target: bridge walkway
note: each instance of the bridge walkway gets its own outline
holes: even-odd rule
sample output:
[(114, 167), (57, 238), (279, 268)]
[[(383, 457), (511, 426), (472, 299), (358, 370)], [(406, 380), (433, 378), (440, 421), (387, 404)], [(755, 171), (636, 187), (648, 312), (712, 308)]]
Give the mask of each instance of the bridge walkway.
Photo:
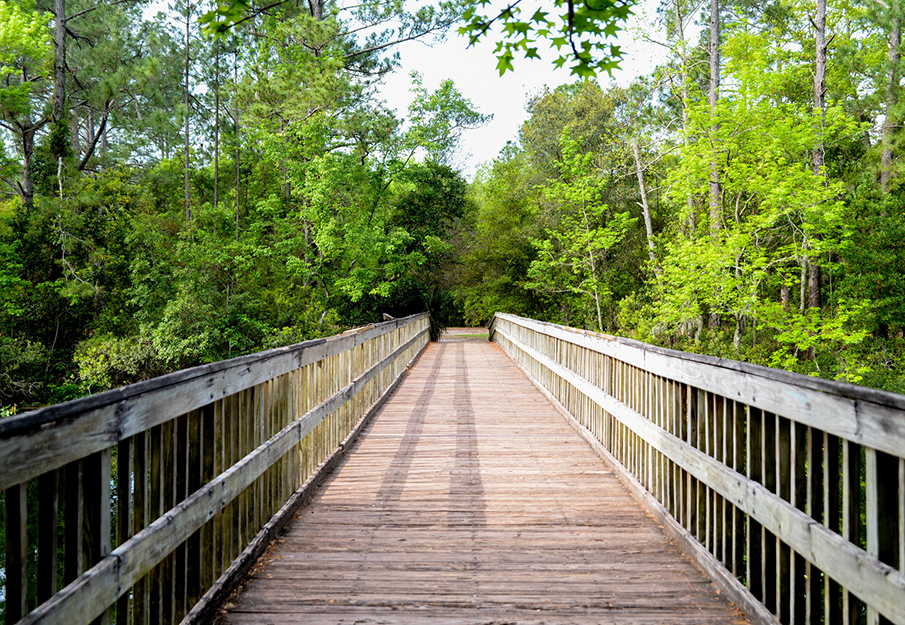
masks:
[(688, 559), (629, 494), (616, 477), (496, 344), (485, 341), (464, 342), (460, 339), (430, 344), (407, 378), (362, 433), (346, 460), (328, 477), (308, 505), (300, 510), (217, 617), (222, 624), (420, 623), (424, 622), (504, 624), (576, 623), (748, 623), (711, 581)]

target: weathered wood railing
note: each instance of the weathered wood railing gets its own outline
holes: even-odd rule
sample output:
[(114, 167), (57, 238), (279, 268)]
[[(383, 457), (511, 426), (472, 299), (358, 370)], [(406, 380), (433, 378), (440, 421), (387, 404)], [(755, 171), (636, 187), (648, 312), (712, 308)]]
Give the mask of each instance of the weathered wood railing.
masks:
[(740, 607), (756, 622), (809, 623), (905, 623), (905, 397), (887, 393), (731, 361), (667, 350), (637, 342), (497, 313), (490, 334), (535, 381), (572, 416), (581, 432), (611, 463), (651, 511)]
[(0, 421), (0, 491), (4, 491), (5, 525), (5, 623), (77, 623), (160, 624), (202, 620), (300, 503), (320, 467), (335, 455), (365, 413), (385, 394), (429, 340), (427, 315), (417, 315), (305, 343), (191, 369)]

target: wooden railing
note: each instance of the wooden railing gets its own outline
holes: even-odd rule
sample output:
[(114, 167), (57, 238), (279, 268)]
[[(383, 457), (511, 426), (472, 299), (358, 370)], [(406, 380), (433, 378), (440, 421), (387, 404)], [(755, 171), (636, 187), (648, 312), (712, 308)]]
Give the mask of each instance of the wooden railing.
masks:
[(353, 330), (337, 336), (203, 366), (0, 421), (0, 491), (4, 493), (5, 523), (5, 623), (105, 623), (153, 625), (204, 620), (281, 526), (290, 517), (343, 444), (397, 380), (429, 340), (426, 314)]
[(577, 428), (601, 453), (684, 548), (755, 622), (905, 624), (905, 397), (898, 395), (731, 361), (667, 350), (637, 342), (497, 313), (490, 335), (573, 419)]

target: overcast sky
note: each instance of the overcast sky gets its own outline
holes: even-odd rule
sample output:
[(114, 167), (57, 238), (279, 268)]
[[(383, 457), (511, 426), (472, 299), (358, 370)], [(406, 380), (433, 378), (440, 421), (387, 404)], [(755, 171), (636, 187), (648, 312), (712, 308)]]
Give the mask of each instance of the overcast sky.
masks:
[[(494, 43), (487, 40), (468, 50), (466, 38), (451, 33), (445, 42), (431, 46), (418, 42), (410, 42), (400, 47), (401, 67), (386, 80), (382, 92), (387, 104), (403, 115), (411, 101), (409, 73), (413, 70), (423, 75), (425, 89), (432, 92), (444, 79), (451, 78), (461, 93), (472, 102), (482, 114), (493, 114), (493, 121), (483, 128), (466, 132), (463, 138), (459, 165), (469, 179), (480, 165), (493, 159), (509, 140), (516, 140), (518, 128), (526, 118), (525, 101), (547, 87), (552, 88), (575, 81), (567, 68), (555, 70), (549, 53), (541, 60), (515, 60), (515, 70), (500, 78), (493, 53)], [(619, 85), (627, 85), (636, 76), (651, 72), (657, 64), (664, 62), (657, 47), (640, 41), (632, 32), (641, 29), (651, 32), (651, 16), (659, 0), (644, 0), (637, 8), (627, 30), (621, 33), (618, 41), (624, 52), (623, 69), (614, 71), (613, 78)], [(604, 86), (611, 80), (606, 74), (598, 78)], [(534, 10), (525, 8), (529, 16)]]

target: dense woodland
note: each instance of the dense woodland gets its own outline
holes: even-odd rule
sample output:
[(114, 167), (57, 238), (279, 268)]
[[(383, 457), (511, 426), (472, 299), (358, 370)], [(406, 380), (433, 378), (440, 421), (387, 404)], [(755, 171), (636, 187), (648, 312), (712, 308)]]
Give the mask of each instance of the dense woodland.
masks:
[[(387, 109), (376, 91), (401, 42), (440, 36), (468, 16), (469, 2), (407, 8), (404, 3), (283, 3), (242, 14), (218, 39), (203, 28), (209, 6), (177, 0), (166, 14), (150, 15), (146, 1), (0, 0), (0, 108), (0, 404), (5, 415), (203, 363), (312, 338), (393, 316), (429, 310), (439, 324), (484, 324), (498, 310), (901, 392), (905, 390), (905, 196), (900, 169), (902, 7), (876, 2), (769, 1), (704, 4), (664, 0), (649, 38), (668, 52), (669, 62), (625, 87), (607, 86), (606, 74), (534, 95), (519, 135), (469, 183), (455, 167), (458, 138), (487, 120), (448, 80), (431, 93), (412, 75), (413, 106), (404, 115)], [(531, 71), (529, 62), (518, 60), (514, 71)]]

